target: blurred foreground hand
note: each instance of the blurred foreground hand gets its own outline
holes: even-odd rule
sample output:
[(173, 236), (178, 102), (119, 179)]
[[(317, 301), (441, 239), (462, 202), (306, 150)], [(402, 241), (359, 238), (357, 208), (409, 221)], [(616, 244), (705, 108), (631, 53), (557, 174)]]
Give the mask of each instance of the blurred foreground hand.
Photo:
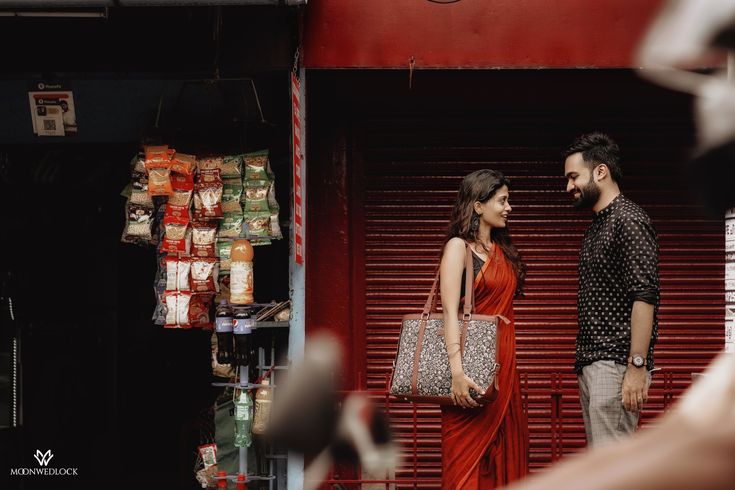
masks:
[(292, 451), (303, 453), (307, 459), (312, 459), (304, 474), (304, 490), (316, 489), (323, 480), (334, 462), (351, 464), (359, 463), (365, 471), (378, 474), (390, 471), (397, 465), (398, 451), (392, 440), (387, 419), (364, 393), (350, 393), (339, 403), (336, 391), (336, 374), (340, 373), (342, 353), (338, 342), (334, 337), (324, 334), (311, 336), (307, 341), (304, 362), (292, 367), (285, 382), (279, 385), (267, 433), (272, 442)]
[(618, 489), (655, 490), (735, 490), (735, 355), (722, 352), (713, 362), (703, 375), (699, 377), (672, 411), (651, 428), (646, 428), (627, 440), (601, 447), (573, 456), (539, 476), (526, 479), (508, 488), (515, 490), (545, 490), (549, 489), (582, 490), (609, 490)]

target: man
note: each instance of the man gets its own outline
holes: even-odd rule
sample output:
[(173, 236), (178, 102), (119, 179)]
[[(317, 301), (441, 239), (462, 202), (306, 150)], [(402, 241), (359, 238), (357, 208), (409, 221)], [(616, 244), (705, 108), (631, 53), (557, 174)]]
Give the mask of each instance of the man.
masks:
[(656, 314), (659, 300), (658, 249), (656, 234), (650, 219), (644, 210), (621, 194), (619, 185), (622, 175), (617, 144), (607, 135), (599, 133), (581, 135), (564, 153), (567, 184), (566, 190), (573, 195), (575, 208), (593, 210), (593, 220), (586, 232), (580, 253), (578, 303), (579, 332), (577, 336), (575, 369), (578, 375), (580, 398), (588, 444), (595, 445), (619, 439), (634, 431), (638, 423), (639, 411), (647, 401), (657, 330)]

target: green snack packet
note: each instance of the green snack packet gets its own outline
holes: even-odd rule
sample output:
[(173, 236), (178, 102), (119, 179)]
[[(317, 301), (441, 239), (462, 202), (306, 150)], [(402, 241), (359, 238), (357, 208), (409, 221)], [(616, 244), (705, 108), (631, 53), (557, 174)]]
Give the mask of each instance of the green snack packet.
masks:
[(220, 274), (229, 274), (231, 266), (231, 255), (232, 241), (228, 240), (218, 240), (216, 244), (217, 251), (217, 255), (220, 259), (220, 265), (219, 270)]
[(225, 213), (219, 227), (218, 236), (224, 238), (237, 238), (242, 234), (243, 226), (243, 215), (239, 213)]
[(222, 208), (225, 213), (242, 213), (242, 208), (240, 203), (243, 192), (243, 186), (241, 181), (237, 178), (233, 179), (227, 179), (223, 181), (223, 185)]
[(247, 235), (251, 237), (268, 237), (270, 230), (270, 211), (246, 212), (244, 214), (244, 219), (246, 226)]
[(259, 180), (257, 181), (246, 181), (244, 190), (245, 196), (244, 200), (245, 204), (244, 208), (245, 212), (251, 212), (270, 211), (268, 199), (268, 195), (271, 184), (269, 181), (263, 180)]
[(224, 156), (223, 159), (221, 169), (221, 177), (240, 177), (242, 174), (243, 159), (243, 155), (232, 155), (228, 156)]
[(256, 180), (267, 180), (269, 179), (267, 171), (268, 165), (268, 149), (250, 153), (242, 155), (244, 161), (245, 173), (245, 181)]

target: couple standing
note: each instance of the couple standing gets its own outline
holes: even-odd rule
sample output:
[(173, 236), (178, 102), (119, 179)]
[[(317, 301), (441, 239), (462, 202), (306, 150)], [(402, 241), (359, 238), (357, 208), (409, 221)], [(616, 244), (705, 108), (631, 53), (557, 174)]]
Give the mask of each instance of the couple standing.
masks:
[[(647, 400), (657, 331), (656, 313), (659, 300), (658, 251), (656, 233), (646, 212), (620, 193), (619, 184), (622, 176), (618, 147), (610, 137), (600, 133), (591, 133), (579, 137), (565, 152), (564, 173), (576, 208), (593, 210), (593, 219), (584, 237), (579, 262), (578, 325), (575, 369), (577, 373), (587, 441), (592, 445), (619, 439), (633, 432), (637, 424), (640, 410)], [(516, 364), (513, 299), (523, 288), (525, 268), (505, 226), (512, 209), (509, 202), (509, 182), (501, 173), (491, 170), (481, 170), (464, 177), (453, 209), (441, 263), (441, 294), (445, 325), (457, 325), (467, 244), (473, 253), (475, 310), (478, 314), (503, 315), (512, 321), (498, 330), (499, 384), (502, 388), (493, 402), (481, 407), (469, 396), (469, 389), (483, 391), (463, 372), (459, 350), (459, 329), (446, 329), (445, 338), (452, 375), (452, 396), (454, 405), (442, 409), (442, 449), (443, 489), (495, 488), (525, 476), (528, 464), (528, 425), (522, 406), (520, 384)]]

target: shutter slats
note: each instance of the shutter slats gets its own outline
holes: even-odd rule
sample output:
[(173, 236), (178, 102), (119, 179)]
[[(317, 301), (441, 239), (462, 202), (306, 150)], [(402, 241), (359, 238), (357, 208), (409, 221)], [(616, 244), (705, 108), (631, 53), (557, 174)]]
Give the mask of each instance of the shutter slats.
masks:
[[(420, 311), (432, 282), (447, 221), (461, 176), (480, 168), (493, 168), (503, 171), (512, 181), (510, 231), (529, 268), (525, 296), (515, 302), (519, 368), (527, 383), (524, 388), (529, 415), (531, 465), (534, 471), (556, 460), (551, 448), (558, 444), (564, 454), (579, 451), (585, 444), (576, 380), (572, 368), (576, 330), (577, 259), (582, 236), (590, 221), (590, 213), (573, 210), (566, 192), (561, 161), (548, 159), (558, 155), (558, 149), (528, 146), (487, 146), (488, 130), (471, 117), (435, 123), (403, 115), (370, 121), (361, 146), (364, 226), (365, 296), (366, 373), (368, 389), (383, 390), (395, 355), (402, 315)], [(625, 194), (648, 210), (658, 231), (660, 248), (661, 302), (659, 313), (660, 335), (655, 361), (662, 371), (654, 376), (650, 402), (643, 419), (649, 421), (661, 413), (690, 383), (691, 373), (701, 371), (723, 344), (724, 304), (724, 239), (722, 222), (707, 218), (687, 197), (687, 191), (666, 166), (683, 151), (648, 147), (643, 139), (640, 146), (629, 150), (631, 172), (622, 185)], [(440, 417), (436, 407), (418, 405), (417, 426), (413, 425), (413, 406), (391, 402), (390, 413), (393, 430), (402, 447), (404, 463), (397, 475), (411, 478), (415, 467), (419, 477), (440, 477)], [(518, 124), (502, 131), (503, 135), (525, 130), (533, 121), (508, 116)], [(412, 452), (416, 430), (417, 458)], [(558, 409), (562, 420), (551, 420)], [(622, 118), (619, 127), (630, 122)]]

